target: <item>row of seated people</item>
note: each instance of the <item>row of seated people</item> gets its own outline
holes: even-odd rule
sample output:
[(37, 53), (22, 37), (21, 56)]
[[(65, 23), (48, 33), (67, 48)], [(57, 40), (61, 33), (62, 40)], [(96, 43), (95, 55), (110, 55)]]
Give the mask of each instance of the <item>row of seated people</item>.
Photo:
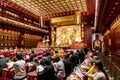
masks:
[[(39, 57), (33, 56), (33, 55), (35, 55), (33, 52), (32, 58), (33, 57), (33, 58), (23, 60), (22, 55), (22, 53), (16, 53), (15, 58), (17, 60), (12, 61), (8, 59), (6, 58), (4, 58), (5, 60), (1, 62), (5, 64), (1, 64), (1, 65), (5, 65), (1, 68), (1, 76), (2, 74), (2, 69), (7, 66), (7, 67), (10, 71), (11, 68), (14, 68), (15, 72), (14, 79), (18, 79), (22, 80), (20, 79), (23, 78), (21, 79), (26, 78), (26, 73), (28, 74), (30, 72), (34, 71), (36, 72), (36, 76), (38, 80), (39, 80), (40, 77), (40, 80), (54, 80), (51, 76), (51, 75), (56, 78), (54, 79), (56, 80), (57, 77), (57, 80), (61, 80), (65, 79), (64, 80), (69, 76), (72, 71), (73, 71), (75, 65), (76, 66), (79, 62), (78, 58), (79, 59), (80, 59), (79, 54), (82, 54), (82, 52), (80, 53), (79, 51), (74, 53), (73, 52), (72, 50), (71, 52), (64, 54), (66, 55), (54, 56), (54, 57), (49, 54), (51, 53), (48, 53), (45, 55)], [(47, 67), (49, 67), (53, 68), (52, 72), (53, 74), (46, 72)], [(1, 58), (0, 60), (4, 59), (2, 58)], [(54, 53), (57, 54), (59, 53)], [(45, 77), (48, 76), (50, 77)], [(82, 58), (81, 60), (83, 60)], [(7, 61), (9, 60), (9, 62)], [(44, 76), (45, 75), (47, 76)]]
[(13, 57), (16, 52), (22, 52), (22, 57), (24, 58), (29, 57), (32, 53), (33, 50), (34, 52), (37, 56), (42, 55), (48, 51), (50, 50), (47, 48), (41, 48), (29, 49), (23, 48), (25, 49), (21, 48), (14, 48), (16, 49), (10, 48), (11, 49), (4, 48), (6, 49), (1, 49), (0, 51), (0, 55), (4, 55), (6, 57)]
[(85, 60), (79, 65), (75, 67), (73, 72), (72, 75), (69, 76), (71, 77), (67, 80), (72, 80), (70, 78), (73, 77), (73, 75), (74, 75), (80, 79), (77, 80), (109, 80), (109, 78), (107, 74), (104, 69), (103, 63), (98, 55), (94, 54), (92, 52), (88, 53), (85, 57)]
[[(64, 80), (68, 79), (69, 80), (69, 77), (72, 75), (76, 75), (78, 79), (79, 80), (83, 80), (91, 78), (90, 80), (108, 80), (107, 77), (107, 76), (104, 71), (103, 68), (103, 64), (99, 61), (100, 60), (96, 61), (93, 59), (96, 57), (92, 58), (93, 56), (89, 53), (91, 52), (86, 53), (81, 50), (78, 50), (75, 52), (72, 51), (59, 56), (51, 56), (50, 53), (48, 53), (45, 55), (38, 57), (34, 56), (32, 60), (27, 59), (25, 60), (22, 59), (22, 57), (21, 53), (16, 53), (16, 57), (14, 57), (18, 60), (14, 62), (12, 66), (11, 67), (8, 63), (12, 63), (6, 61), (9, 71), (12, 68), (16, 69), (15, 70), (15, 74), (13, 78), (15, 80), (23, 80), (30, 74), (28, 73), (35, 72), (36, 76), (34, 77), (37, 77), (31, 80), (34, 80)], [(94, 74), (88, 73), (92, 71), (88, 71), (93, 67), (94, 67)], [(78, 74), (80, 73), (75, 71), (77, 71), (81, 71), (82, 75), (82, 76)], [(90, 68), (89, 65), (92, 64), (94, 65)], [(31, 78), (27, 77), (27, 80), (30, 80), (30, 79)], [(99, 76), (102, 74), (102, 77)], [(101, 72), (102, 73), (99, 73), (97, 72)], [(98, 78), (99, 77), (101, 78)]]

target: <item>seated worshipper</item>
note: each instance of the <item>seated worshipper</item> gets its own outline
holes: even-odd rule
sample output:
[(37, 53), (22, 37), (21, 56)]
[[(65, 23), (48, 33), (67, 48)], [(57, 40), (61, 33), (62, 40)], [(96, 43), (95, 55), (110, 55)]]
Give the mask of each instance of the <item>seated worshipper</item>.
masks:
[(100, 57), (98, 56), (93, 56), (93, 61), (96, 62), (100, 60)]
[(66, 74), (65, 79), (71, 74), (72, 70), (72, 66), (69, 56), (69, 54), (66, 54), (64, 55), (65, 57), (63, 61), (63, 62), (65, 66), (65, 72)]
[(84, 80), (78, 77), (79, 76), (72, 74), (74, 75), (70, 75), (69, 78), (68, 76), (66, 80)]
[[(96, 72), (94, 67), (94, 63), (93, 60), (89, 60), (88, 64), (89, 70), (88, 68), (87, 74), (94, 74)], [(86, 80), (93, 80), (93, 78), (88, 77), (88, 79)]]
[(60, 57), (60, 55), (58, 51), (56, 49), (53, 56), (58, 57)]
[(94, 74), (89, 74), (85, 72), (82, 72), (87, 76), (93, 78), (93, 80), (109, 80), (109, 79), (104, 69), (103, 68), (103, 63), (101, 61), (97, 61), (96, 63), (95, 61), (94, 67), (96, 71), (96, 73)]
[(2, 69), (8, 66), (6, 64), (8, 61), (9, 60), (2, 55), (0, 57), (0, 76), (2, 76)]
[(49, 55), (47, 58), (42, 58), (42, 56), (41, 54), (38, 58), (39, 60), (37, 61), (41, 64), (37, 65), (37, 71), (40, 72), (44, 70), (44, 59), (47, 59), (49, 62), (50, 60), (52, 65), (52, 59)]
[(84, 44), (83, 49), (86, 54), (88, 53), (89, 49), (87, 48), (87, 44)]
[(84, 78), (84, 74), (83, 74), (81, 69), (77, 66), (74, 68), (74, 70), (72, 74), (74, 74), (79, 77), (80, 80), (84, 80), (82, 79), (87, 80), (85, 79)]
[(44, 58), (41, 62), (41, 63), (44, 68), (44, 70), (38, 72), (37, 75), (37, 79), (40, 80), (56, 80), (54, 68), (52, 64), (51, 65), (51, 61), (46, 58), (45, 60)]
[(51, 49), (50, 51), (50, 55), (53, 56), (54, 56), (54, 50)]
[(32, 50), (31, 53), (32, 53), (29, 58), (29, 60), (30, 62), (34, 60), (33, 59), (37, 56), (34, 52), (34, 50)]
[(30, 62), (29, 57), (30, 59), (30, 53), (24, 53), (23, 51), (22, 56), (22, 57), (26, 62)]
[(37, 56), (38, 58), (38, 62), (39, 64), (42, 60), (43, 56), (41, 55)]
[(29, 66), (28, 72), (31, 72), (36, 70), (38, 65), (39, 65), (38, 58), (36, 56), (33, 60), (33, 63), (32, 61), (33, 64), (29, 63), (28, 67)]
[(61, 48), (59, 48), (58, 52), (60, 55), (65, 53), (63, 49)]
[(17, 45), (14, 50), (14, 53), (17, 53), (18, 51)]
[(71, 60), (73, 67), (74, 69), (74, 67), (79, 65), (79, 57), (77, 53), (75, 52), (74, 51), (72, 57), (71, 55)]
[(55, 72), (57, 72), (56, 65), (56, 57), (52, 56), (51, 64), (53, 65)]
[(65, 74), (65, 67), (63, 61), (58, 57), (55, 58), (56, 64), (54, 65), (57, 71), (56, 70), (56, 74), (57, 80), (63, 80), (64, 79), (66, 75)]
[(26, 65), (25, 63), (25, 68), (27, 73), (33, 71), (36, 67), (36, 65), (33, 65), (36, 63), (34, 61), (30, 62), (29, 61), (27, 58), (25, 61)]
[(37, 71), (40, 72), (44, 70), (44, 69), (41, 63), (37, 66)]
[(85, 58), (83, 62), (82, 61), (82, 65), (84, 62), (84, 64), (88, 64), (89, 60), (90, 60), (94, 59), (92, 57), (92, 52), (87, 52), (89, 53), (85, 55)]
[(15, 61), (8, 61), (10, 62), (6, 63), (8, 68), (11, 68), (13, 66), (14, 62)]
[(25, 62), (22, 58), (22, 53), (16, 53), (16, 55), (17, 61), (12, 65), (14, 66), (10, 67), (10, 69), (15, 68), (15, 77), (14, 75), (13, 80), (21, 80), (25, 79), (26, 75), (25, 64)]

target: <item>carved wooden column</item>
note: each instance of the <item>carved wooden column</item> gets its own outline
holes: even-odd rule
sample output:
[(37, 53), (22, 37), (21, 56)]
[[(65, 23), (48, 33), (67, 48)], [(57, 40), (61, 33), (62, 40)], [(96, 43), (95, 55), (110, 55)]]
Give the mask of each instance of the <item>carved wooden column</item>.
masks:
[(80, 24), (81, 22), (81, 15), (80, 11), (76, 11), (75, 13), (75, 17), (76, 19), (75, 20), (76, 24)]
[(51, 45), (54, 46), (55, 46), (55, 39), (56, 33), (53, 25), (51, 28)]

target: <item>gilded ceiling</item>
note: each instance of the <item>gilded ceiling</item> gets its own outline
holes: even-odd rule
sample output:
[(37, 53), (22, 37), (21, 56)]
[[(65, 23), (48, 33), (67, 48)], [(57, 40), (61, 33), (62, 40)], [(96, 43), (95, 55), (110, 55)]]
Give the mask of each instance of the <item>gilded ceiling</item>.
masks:
[(33, 13), (39, 16), (48, 17), (52, 14), (52, 15), (55, 14), (56, 16), (60, 14), (56, 14), (58, 13), (65, 12), (74, 11), (87, 12), (88, 11), (87, 6), (86, 0), (12, 0), (13, 2), (21, 6), (22, 7), (23, 7)]

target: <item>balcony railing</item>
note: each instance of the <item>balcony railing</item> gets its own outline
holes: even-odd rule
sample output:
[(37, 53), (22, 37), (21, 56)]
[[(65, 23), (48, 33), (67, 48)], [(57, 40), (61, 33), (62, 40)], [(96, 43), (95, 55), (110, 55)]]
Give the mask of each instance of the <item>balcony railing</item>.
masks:
[(0, 12), (0, 16), (4, 17), (3, 16), (6, 18), (20, 22), (24, 23), (31, 26), (39, 27), (40, 26), (36, 24), (31, 21), (31, 22), (27, 20), (24, 20), (24, 18), (22, 19), (17, 15), (13, 13), (9, 14), (11, 13), (5, 12), (3, 14), (1, 10)]

